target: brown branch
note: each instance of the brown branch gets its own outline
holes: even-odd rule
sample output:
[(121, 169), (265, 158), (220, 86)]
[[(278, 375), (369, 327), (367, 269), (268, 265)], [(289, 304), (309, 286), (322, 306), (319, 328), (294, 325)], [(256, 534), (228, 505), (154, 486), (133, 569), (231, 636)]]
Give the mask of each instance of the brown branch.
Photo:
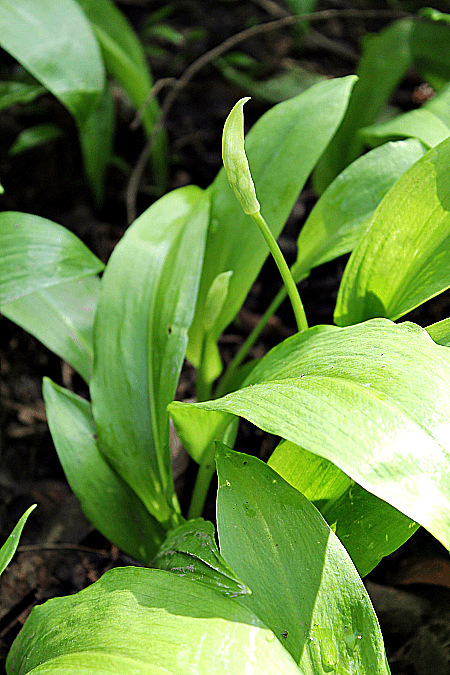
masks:
[(80, 545), (60, 543), (55, 544), (18, 545), (17, 549), (17, 553), (24, 552), (59, 551), (71, 551), (96, 555), (104, 558), (113, 559), (116, 555), (114, 552), (102, 550)]
[(141, 122), (142, 117), (152, 98), (156, 97), (160, 93), (164, 87), (170, 87), (174, 85), (176, 81), (176, 79), (172, 77), (168, 77), (166, 78), (160, 78), (154, 85), (149, 92), (145, 98), (136, 115), (130, 125), (130, 129), (134, 130), (138, 128)]

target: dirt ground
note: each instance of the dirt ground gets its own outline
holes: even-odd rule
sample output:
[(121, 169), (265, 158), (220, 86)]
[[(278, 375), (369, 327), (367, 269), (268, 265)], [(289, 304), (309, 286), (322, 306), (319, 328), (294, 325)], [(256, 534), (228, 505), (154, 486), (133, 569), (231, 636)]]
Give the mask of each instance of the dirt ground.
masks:
[[(74, 593), (98, 579), (109, 567), (133, 563), (90, 526), (66, 482), (49, 434), (40, 387), (44, 374), (79, 393), (87, 394), (82, 381), (70, 368), (29, 335), (0, 315), (0, 541), (4, 540), (29, 504), (39, 504), (25, 528), (19, 552), (0, 581), (0, 675), (4, 670), (4, 657), (33, 605), (53, 596)], [(114, 153), (119, 158), (109, 170), (104, 205), (96, 209), (84, 180), (76, 129), (67, 111), (50, 95), (43, 96), (33, 106), (16, 106), (0, 111), (0, 177), (6, 192), (0, 200), (0, 209), (28, 212), (49, 218), (73, 230), (105, 263), (127, 226), (126, 204), (128, 179), (145, 142), (141, 128), (133, 128), (134, 113), (120, 90), (116, 88), (117, 127)], [(383, 562), (365, 579), (383, 630), (392, 672), (404, 675), (448, 675), (450, 671), (450, 559), (444, 548), (422, 529), (402, 547)], [(165, 78), (178, 78), (203, 54), (245, 28), (283, 16), (288, 8), (281, 0), (176, 0), (170, 3), (147, 0), (124, 0), (116, 2), (144, 38), (155, 82)], [(165, 122), (169, 134), (171, 163), (168, 189), (191, 183), (207, 187), (221, 167), (221, 135), (224, 119), (236, 100), (249, 92), (230, 78), (222, 62), (209, 61), (177, 96)], [(361, 50), (361, 40), (367, 33), (379, 30), (393, 18), (381, 13), (378, 18), (334, 19), (315, 25), (307, 35), (291, 27), (256, 35), (232, 48), (229, 64), (244, 64), (259, 83), (299, 66), (312, 76), (334, 77), (354, 73)], [(267, 261), (240, 314), (221, 341), (223, 359), (229, 361), (279, 288), (280, 282), (274, 264)], [(343, 258), (318, 268), (300, 287), (309, 323), (331, 323), (338, 286), (347, 259)], [(64, 137), (12, 158), (7, 152), (20, 131), (42, 121), (53, 121), (64, 130)], [(308, 183), (300, 196), (279, 242), (289, 264), (295, 260), (297, 235), (316, 198)], [(294, 330), (293, 319), (287, 304), (282, 306), (253, 352), (259, 356)], [(246, 423), (239, 434), (238, 447), (266, 459), (276, 441)], [(450, 293), (444, 294), (407, 317), (424, 326), (450, 315)], [(416, 71), (410, 71), (390, 102), (405, 110), (418, 107), (417, 90), (423, 83)], [(413, 10), (424, 2), (319, 2), (318, 8), (375, 9), (386, 12), (401, 7)], [(183, 461), (177, 469), (181, 504), (187, 502), (196, 468)], [(135, 206), (139, 214), (153, 202), (155, 192), (150, 173), (144, 174)], [(265, 99), (254, 96), (246, 107), (246, 122), (249, 126), (274, 103), (273, 94)], [(193, 370), (187, 363), (180, 385), (180, 398), (193, 394)], [(7, 54), (0, 53), (0, 69), (11, 76), (17, 66)], [(204, 516), (214, 519), (213, 492)], [(448, 3), (431, 3), (450, 12)], [(168, 90), (162, 89), (159, 96), (162, 102)]]

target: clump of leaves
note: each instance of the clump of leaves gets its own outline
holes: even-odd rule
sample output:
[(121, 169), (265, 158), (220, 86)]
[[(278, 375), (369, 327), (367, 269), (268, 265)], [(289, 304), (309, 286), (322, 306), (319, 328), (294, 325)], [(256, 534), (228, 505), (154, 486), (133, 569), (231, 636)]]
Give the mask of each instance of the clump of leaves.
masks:
[[(353, 162), (325, 189), (299, 235), (297, 260), (289, 271), (275, 242), (298, 195), (345, 116), (356, 78), (352, 76), (320, 83), (269, 110), (251, 130), (244, 145), (241, 100), (224, 126), (224, 168), (206, 191), (190, 185), (163, 196), (132, 224), (104, 267), (75, 236), (54, 223), (22, 213), (0, 213), (1, 256), (0, 297), (2, 312), (36, 335), (82, 374), (90, 388), (89, 402), (45, 379), (44, 394), (50, 429), (68, 480), (90, 520), (104, 535), (149, 568), (115, 569), (76, 596), (54, 599), (33, 611), (8, 656), (7, 672), (16, 675), (66, 672), (172, 674), (197, 673), (389, 673), (380, 630), (361, 578), (423, 525), (446, 546), (450, 546), (449, 438), (450, 319), (424, 329), (410, 322), (393, 322), (450, 286), (447, 272), (450, 261), (448, 240), (450, 139), (446, 138), (430, 149), (416, 138), (385, 143)], [(216, 341), (236, 314), (268, 255), (267, 244), (276, 257), (286, 288), (268, 309), (266, 319), (286, 292), (290, 295), (300, 330), (259, 360), (244, 363), (253, 334), (224, 375)], [(339, 290), (334, 325), (309, 327), (295, 284), (316, 266), (353, 249)], [(169, 412), (185, 447), (200, 467), (188, 515), (180, 512), (170, 464)], [(267, 463), (232, 449), (240, 416), (282, 439)], [(197, 368), (197, 403), (172, 401), (185, 355)], [(214, 466), (218, 466), (217, 547), (213, 525), (200, 518)]]

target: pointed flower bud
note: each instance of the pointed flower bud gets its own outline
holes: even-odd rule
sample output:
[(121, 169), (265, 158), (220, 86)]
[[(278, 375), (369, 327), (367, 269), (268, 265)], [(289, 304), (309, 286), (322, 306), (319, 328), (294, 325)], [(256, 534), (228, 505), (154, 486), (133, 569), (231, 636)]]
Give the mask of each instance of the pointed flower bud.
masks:
[(238, 101), (229, 114), (225, 123), (222, 138), (222, 155), (224, 167), (228, 180), (245, 214), (251, 215), (260, 212), (260, 205), (256, 197), (255, 189), (244, 147), (244, 131), (243, 106), (250, 97), (245, 97)]

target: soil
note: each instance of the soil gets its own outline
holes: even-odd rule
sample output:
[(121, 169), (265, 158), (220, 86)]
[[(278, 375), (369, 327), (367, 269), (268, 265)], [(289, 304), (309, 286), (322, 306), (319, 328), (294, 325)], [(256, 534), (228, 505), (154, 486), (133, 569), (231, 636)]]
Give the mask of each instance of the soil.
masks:
[[(74, 372), (31, 336), (0, 315), (0, 419), (1, 441), (0, 491), (0, 540), (4, 541), (22, 513), (32, 503), (38, 504), (24, 531), (19, 551), (0, 580), (0, 675), (4, 670), (4, 657), (33, 605), (54, 596), (74, 593), (95, 581), (110, 567), (134, 563), (96, 532), (85, 518), (64, 477), (49, 434), (41, 392), (43, 375), (80, 393), (84, 385)], [(44, 216), (71, 229), (105, 262), (126, 228), (127, 168), (134, 167), (145, 141), (141, 128), (133, 128), (134, 113), (118, 87), (116, 91), (117, 127), (114, 153), (123, 160), (109, 169), (103, 207), (96, 208), (84, 180), (76, 130), (71, 117), (51, 95), (44, 95), (34, 105), (16, 106), (0, 111), (0, 176), (6, 193), (0, 197), (2, 210), (16, 210)], [(407, 543), (381, 563), (365, 581), (381, 623), (392, 672), (404, 675), (448, 675), (450, 671), (450, 558), (441, 545), (421, 529)], [(207, 51), (247, 27), (281, 16), (288, 8), (281, 0), (181, 0), (169, 3), (140, 0), (116, 1), (144, 38), (154, 78), (179, 78), (190, 64)], [(221, 132), (224, 119), (235, 102), (248, 91), (227, 80), (215, 63), (208, 63), (178, 95), (165, 121), (169, 135), (171, 164), (168, 189), (191, 183), (207, 187), (220, 169)], [(297, 63), (312, 74), (334, 77), (354, 73), (364, 35), (383, 28), (392, 18), (361, 18), (333, 19), (317, 25), (307, 36), (289, 27), (253, 37), (233, 49), (235, 61), (254, 63), (254, 77), (263, 81)], [(274, 264), (267, 261), (242, 310), (221, 340), (222, 357), (229, 361), (279, 288), (280, 282)], [(342, 258), (314, 270), (309, 279), (301, 284), (301, 292), (310, 324), (332, 323), (333, 308), (346, 259)], [(41, 121), (58, 123), (65, 136), (12, 158), (7, 151), (20, 131)], [(298, 200), (279, 242), (289, 263), (295, 260), (297, 235), (316, 198), (308, 183)], [(283, 305), (253, 351), (258, 356), (295, 330), (288, 303)], [(277, 440), (244, 423), (239, 434), (237, 448), (267, 459)], [(424, 326), (450, 315), (450, 294), (446, 293), (406, 317)], [(424, 84), (416, 72), (410, 71), (390, 101), (405, 110), (418, 106), (417, 88)], [(401, 5), (410, 9), (428, 3), (360, 2), (319, 2), (319, 8), (350, 8), (388, 10)], [(196, 469), (186, 461), (179, 466), (178, 488), (182, 505), (187, 503)], [(144, 173), (137, 200), (137, 213), (144, 211), (156, 197), (150, 172)], [(254, 97), (246, 106), (246, 121), (250, 126), (273, 102)], [(193, 394), (194, 370), (186, 363), (178, 394), (185, 399)], [(0, 68), (11, 76), (18, 68), (8, 54), (0, 53)], [(214, 520), (214, 486), (204, 516)], [(173, 33), (154, 30), (157, 23), (167, 25)]]

